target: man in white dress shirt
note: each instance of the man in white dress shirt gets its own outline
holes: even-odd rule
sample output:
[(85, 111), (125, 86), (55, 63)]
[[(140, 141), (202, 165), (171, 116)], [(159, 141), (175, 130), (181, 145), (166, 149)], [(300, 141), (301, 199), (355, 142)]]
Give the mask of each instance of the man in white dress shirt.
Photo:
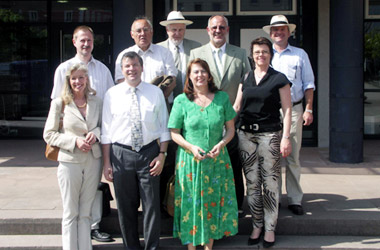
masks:
[(153, 31), (153, 27), (150, 21), (144, 17), (137, 17), (131, 27), (130, 33), (136, 44), (119, 53), (115, 63), (115, 82), (119, 83), (125, 80), (120, 67), (121, 58), (126, 52), (133, 51), (137, 53), (143, 60), (144, 64), (144, 70), (141, 77), (142, 81), (150, 83), (156, 77), (165, 75), (168, 76), (172, 76), (174, 80), (171, 85), (164, 90), (164, 94), (165, 98), (168, 98), (172, 92), (175, 86), (175, 78), (177, 74), (177, 70), (175, 66), (173, 58), (169, 50), (158, 45), (152, 43)]
[(168, 115), (164, 96), (161, 90), (157, 87), (140, 79), (143, 71), (143, 59), (135, 52), (131, 51), (124, 54), (121, 58), (121, 67), (125, 80), (109, 90), (105, 96), (103, 106), (102, 131), (101, 139), (103, 151), (103, 172), (106, 179), (114, 182), (114, 186), (118, 209), (119, 221), (124, 244), (127, 249), (141, 249), (138, 231), (138, 209), (141, 199), (143, 207), (143, 221), (145, 249), (158, 249), (160, 232), (160, 200), (159, 193), (160, 175), (164, 164), (168, 142), (171, 138), (167, 127)]
[[(101, 62), (93, 57), (92, 53), (94, 46), (94, 34), (92, 28), (82, 25), (84, 26), (79, 26), (74, 30), (72, 42), (76, 49), (76, 56), (60, 64), (55, 71), (54, 80), (54, 84), (51, 96), (52, 99), (60, 97), (64, 85), (66, 72), (72, 65), (80, 63), (86, 65), (88, 69), (88, 74), (90, 82), (92, 88), (96, 90), (96, 95), (102, 99), (108, 89), (114, 85), (111, 73), (107, 67)], [(91, 238), (101, 242), (107, 242), (112, 241), (111, 236), (107, 233), (99, 231), (99, 225), (102, 217), (103, 199), (103, 192), (98, 189), (92, 208), (91, 214), (92, 218), (91, 233)]]

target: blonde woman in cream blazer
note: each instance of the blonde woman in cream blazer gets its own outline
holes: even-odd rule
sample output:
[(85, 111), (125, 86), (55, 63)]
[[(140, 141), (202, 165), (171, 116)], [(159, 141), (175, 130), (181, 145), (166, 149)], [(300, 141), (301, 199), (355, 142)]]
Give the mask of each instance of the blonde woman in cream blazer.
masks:
[[(86, 66), (79, 64), (71, 66), (66, 75), (65, 86), (61, 97), (52, 100), (48, 117), (45, 126), (43, 137), (48, 144), (60, 147), (58, 158), (59, 163), (58, 168), (57, 175), (62, 198), (63, 207), (62, 230), (62, 242), (64, 250), (83, 250), (92, 249), (91, 238), (91, 208), (101, 176), (101, 159), (100, 132), (102, 105), (101, 99), (95, 96), (95, 90), (91, 89)], [(63, 120), (63, 125), (61, 131), (59, 131), (59, 126), (62, 107), (64, 103)]]

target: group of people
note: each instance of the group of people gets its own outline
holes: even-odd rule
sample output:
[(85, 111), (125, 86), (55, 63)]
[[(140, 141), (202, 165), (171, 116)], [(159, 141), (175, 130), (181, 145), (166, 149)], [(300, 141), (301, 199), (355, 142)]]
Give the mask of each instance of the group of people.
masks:
[[(130, 33), (136, 44), (122, 51), (115, 61), (115, 86), (109, 71), (103, 64), (92, 57), (94, 32), (87, 26), (80, 26), (74, 31), (73, 43), (77, 50), (76, 56), (60, 65), (55, 72), (51, 106), (44, 131), (44, 138), (48, 144), (60, 147), (58, 173), (57, 173), (63, 204), (62, 233), (63, 249), (92, 249), (91, 238), (102, 241), (111, 240), (110, 235), (99, 231), (101, 212), (97, 190), (101, 177), (101, 169), (106, 180), (113, 181), (123, 242), (127, 249), (141, 249), (138, 231), (138, 208), (142, 203), (145, 249), (159, 249), (161, 206), (169, 176), (175, 173), (173, 236), (180, 238), (182, 244), (193, 250), (198, 244), (212, 250), (214, 241), (238, 233), (238, 218), (244, 217), (243, 204), (244, 198), (243, 171), (246, 179), (247, 199), (252, 218), (253, 229), (248, 241), (249, 245), (258, 244), (263, 236), (264, 248), (275, 245), (275, 234), (281, 191), (281, 156), (286, 159), (286, 185), (289, 209), (295, 214), (302, 215), (302, 190), (299, 183), (300, 177), (299, 151), (301, 146), (302, 126), (312, 124), (312, 112), (314, 77), (307, 54), (301, 49), (289, 45), (288, 40), (295, 27), (282, 15), (273, 16), (270, 25), (263, 27), (273, 42), (263, 37), (251, 41), (250, 55), (253, 61), (253, 70), (244, 49), (227, 43), (229, 28), (227, 17), (217, 15), (209, 18), (207, 28), (210, 42), (204, 45), (184, 38), (187, 25), (192, 24), (178, 11), (172, 11), (161, 25), (166, 27), (168, 39), (158, 44), (152, 44), (153, 26), (147, 18), (138, 16), (132, 24)], [(155, 86), (158, 76), (166, 79), (165, 85)], [(304, 112), (302, 102), (305, 97), (306, 108)]]

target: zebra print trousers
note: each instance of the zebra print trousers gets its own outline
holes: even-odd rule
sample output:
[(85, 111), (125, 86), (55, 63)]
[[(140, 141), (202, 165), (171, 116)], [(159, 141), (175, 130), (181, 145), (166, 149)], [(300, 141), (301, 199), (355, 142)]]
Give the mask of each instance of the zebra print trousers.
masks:
[(260, 228), (265, 227), (265, 231), (274, 231), (276, 226), (278, 215), (279, 191), (279, 185), (281, 168), (280, 161), (280, 132), (248, 133), (250, 132), (238, 131), (240, 154), (244, 172), (246, 179), (247, 195), (247, 199), (253, 222), (253, 228)]

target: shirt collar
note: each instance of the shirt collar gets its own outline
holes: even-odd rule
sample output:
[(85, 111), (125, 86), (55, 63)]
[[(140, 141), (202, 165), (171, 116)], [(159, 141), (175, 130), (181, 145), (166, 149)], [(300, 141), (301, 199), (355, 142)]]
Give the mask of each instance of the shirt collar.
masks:
[[(176, 49), (176, 45), (169, 39), (168, 38), (169, 49), (174, 51)], [(178, 45), (180, 52), (184, 51), (183, 43), (183, 39), (179, 45)]]
[(135, 52), (139, 54), (140, 55), (142, 55), (149, 52), (154, 53), (154, 47), (152, 43), (151, 43), (149, 47), (146, 51), (144, 51), (137, 46), (135, 43), (134, 47), (135, 45)]
[[(228, 43), (224, 43), (219, 49), (223, 52), (224, 55), (226, 48), (226, 44)], [(209, 45), (210, 44), (212, 51), (212, 52), (216, 52), (216, 48), (217, 49), (210, 41)]]
[[(76, 62), (80, 63), (81, 64), (86, 64), (84, 62), (80, 60), (79, 56), (76, 54), (75, 57)], [(95, 63), (95, 60), (93, 56), (91, 56), (91, 58), (87, 65), (86, 66), (91, 63)]]
[[(287, 47), (280, 53), (284, 52), (288, 50), (291, 52), (292, 50), (292, 46), (288, 43)], [(279, 53), (275, 48), (274, 43), (273, 45), (273, 51), (277, 53)]]
[[(123, 83), (120, 84), (125, 84), (125, 88), (127, 93), (131, 93), (133, 87), (129, 85), (125, 80)], [(137, 85), (136, 90), (141, 91), (143, 92), (144, 88), (144, 82), (142, 81)]]

